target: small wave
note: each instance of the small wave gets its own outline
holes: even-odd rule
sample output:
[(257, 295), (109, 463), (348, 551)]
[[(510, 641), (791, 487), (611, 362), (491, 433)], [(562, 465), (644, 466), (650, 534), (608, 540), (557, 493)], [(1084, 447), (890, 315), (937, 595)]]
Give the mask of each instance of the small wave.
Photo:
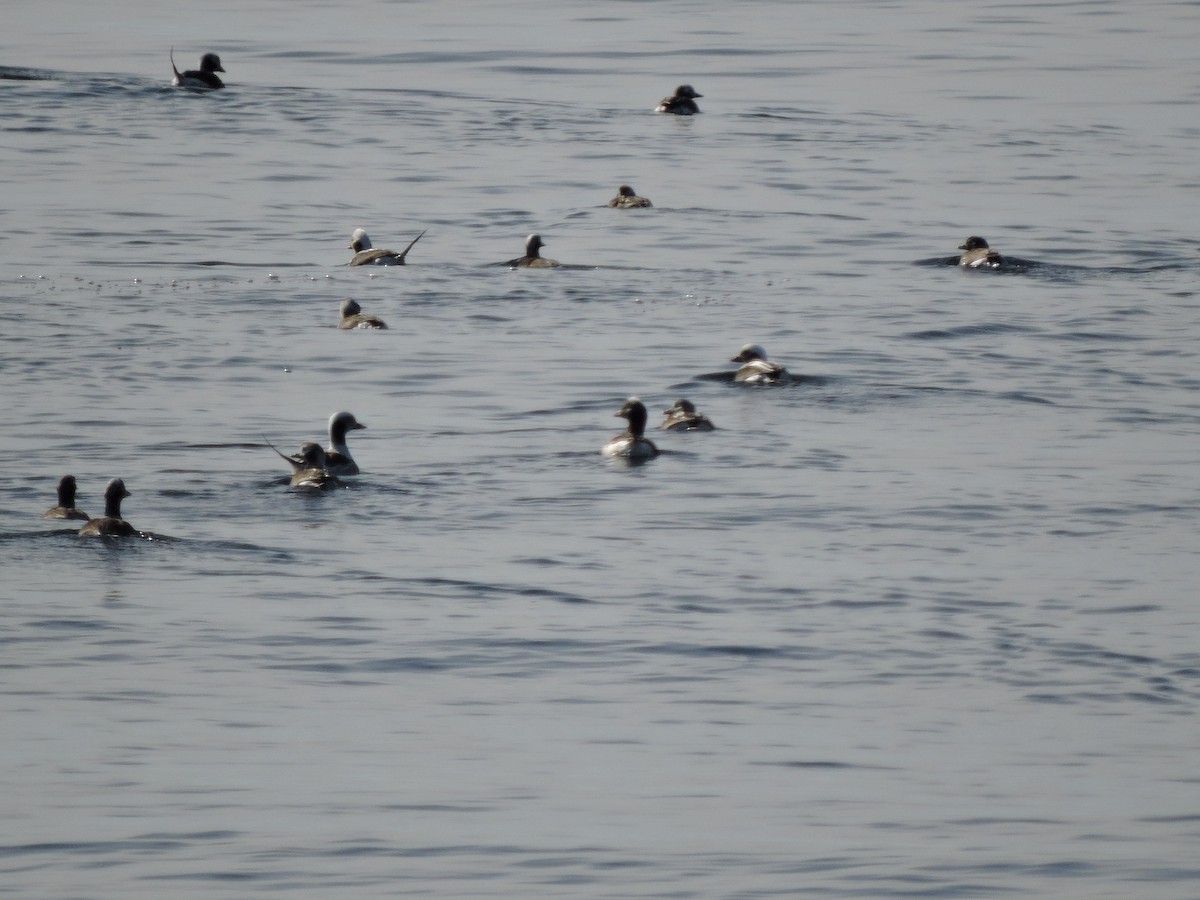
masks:
[(950, 328), (924, 330), (902, 334), (904, 338), (919, 340), (941, 340), (980, 335), (991, 335), (1013, 333), (1029, 333), (1035, 330), (1031, 328), (998, 322), (986, 322)]
[(64, 76), (60, 74), (47, 70), (18, 67), (0, 66), (0, 80), (23, 81), (42, 81), (55, 80)]

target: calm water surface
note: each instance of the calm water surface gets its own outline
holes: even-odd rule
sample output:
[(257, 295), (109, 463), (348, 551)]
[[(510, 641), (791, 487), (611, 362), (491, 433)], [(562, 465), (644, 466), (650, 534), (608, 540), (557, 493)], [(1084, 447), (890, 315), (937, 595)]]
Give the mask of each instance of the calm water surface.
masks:
[[(14, 6), (0, 47), (0, 391), (5, 401), (0, 534), (0, 895), (76, 898), (297, 896), (582, 897), (1193, 897), (1200, 894), (1198, 442), (1196, 101), (1200, 98), (1200, 13), (1194, 3), (571, 3), (216, 4), (179, 13), (132, 1)], [(350, 439), (363, 473), (328, 495), (295, 494), (265, 440), (291, 451), (344, 408), (368, 425)], [(712, 434), (655, 434), (663, 456), (634, 469), (604, 461), (597, 449), (625, 424), (612, 414), (634, 393), (658, 411), (686, 395), (719, 426)], [(126, 479), (125, 516), (155, 540), (90, 541), (39, 517), (68, 471), (95, 516), (108, 478)], [(776, 389), (735, 386), (728, 358), (754, 340), (801, 379)], [(427, 228), (403, 269), (345, 269), (351, 230), (397, 249)], [(229, 90), (204, 96), (169, 87), (169, 47), (182, 68), (220, 52)], [(942, 263), (970, 233), (1024, 262), (1006, 273), (968, 273)], [(517, 272), (502, 266), (535, 230), (564, 269)], [(337, 306), (348, 295), (392, 326), (385, 332), (338, 332)], [(654, 116), (654, 103), (685, 81), (704, 95), (697, 118)], [(651, 211), (605, 207), (622, 182), (655, 201)]]

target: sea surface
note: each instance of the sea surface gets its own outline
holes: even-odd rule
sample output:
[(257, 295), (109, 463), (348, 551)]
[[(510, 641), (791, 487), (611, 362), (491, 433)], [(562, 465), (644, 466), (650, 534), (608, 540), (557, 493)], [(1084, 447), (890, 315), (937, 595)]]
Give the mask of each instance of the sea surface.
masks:
[[(685, 898), (850, 897), (1200, 898), (1200, 174), (1200, 6), (1193, 2), (785, 2), (216, 2), (189, 5), (48, 1), (4, 6), (0, 78), (0, 895), (24, 898)], [(344, 408), (368, 426), (349, 438), (363, 474), (326, 493), (295, 492), (271, 444), (292, 453)], [(652, 434), (663, 454), (639, 467), (603, 459), (598, 448), (626, 424), (613, 414), (634, 394), (649, 406), (652, 431), (676, 397), (691, 398), (717, 431)], [(108, 479), (125, 479), (124, 515), (145, 537), (88, 540), (42, 515), (64, 473), (79, 479), (78, 506), (99, 516)], [(756, 341), (795, 378), (774, 388), (733, 384), (731, 356)], [(402, 268), (346, 268), (354, 228), (397, 250), (424, 231)], [(228, 89), (204, 94), (170, 86), (170, 48), (181, 70), (219, 52)], [(1013, 265), (988, 273), (947, 264), (968, 234), (984, 235)], [(703, 95), (697, 117), (656, 116), (652, 107), (684, 82)], [(342, 297), (387, 321), (386, 332), (336, 329)], [(560, 269), (509, 269), (534, 231)], [(653, 199), (652, 210), (607, 208), (622, 183)]]

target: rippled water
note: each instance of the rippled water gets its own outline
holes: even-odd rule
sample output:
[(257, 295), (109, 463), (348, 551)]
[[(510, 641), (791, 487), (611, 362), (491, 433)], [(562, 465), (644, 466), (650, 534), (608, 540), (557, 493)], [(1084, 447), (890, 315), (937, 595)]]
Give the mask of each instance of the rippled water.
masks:
[[(581, 3), (208, 6), (175, 16), (143, 3), (49, 3), (9, 10), (0, 59), (0, 381), (7, 417), (1, 473), (0, 895), (53, 897), (300, 896), (586, 897), (977, 896), (1182, 898), (1200, 893), (1198, 611), (1196, 135), (1196, 4)], [(265, 440), (287, 449), (321, 437), (334, 410), (350, 409), (369, 427), (350, 438), (363, 473), (328, 495), (295, 494)], [(657, 412), (686, 395), (719, 426), (710, 434), (655, 434), (663, 456), (630, 469), (598, 455), (631, 393)], [(39, 517), (68, 471), (94, 516), (109, 477), (126, 479), (125, 516), (156, 540), (90, 541)], [(728, 358), (752, 339), (801, 378), (784, 388), (736, 386)], [(199, 95), (168, 86), (170, 46), (182, 68), (208, 49), (222, 54), (229, 90)], [(403, 269), (345, 269), (354, 227), (397, 249), (427, 228)], [(973, 232), (1021, 263), (1005, 273), (964, 272), (943, 262)], [(516, 272), (501, 266), (534, 230), (564, 269)], [(656, 117), (650, 108), (682, 81), (704, 94), (698, 118)], [(347, 295), (391, 324), (387, 332), (337, 331), (337, 305)], [(605, 207), (622, 182), (655, 201), (651, 211)]]

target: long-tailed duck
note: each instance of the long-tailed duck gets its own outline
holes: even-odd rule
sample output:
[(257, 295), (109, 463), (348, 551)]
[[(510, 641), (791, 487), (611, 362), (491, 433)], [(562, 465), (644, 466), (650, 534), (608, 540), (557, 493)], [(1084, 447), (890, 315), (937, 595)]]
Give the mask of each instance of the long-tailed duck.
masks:
[(674, 94), (663, 99), (654, 110), (659, 113), (668, 113), (678, 115), (693, 115), (701, 112), (694, 100), (703, 96), (695, 91), (691, 85), (684, 84), (678, 86)]
[(645, 197), (638, 196), (632, 187), (628, 185), (621, 185), (618, 190), (618, 194), (608, 202), (608, 207), (623, 208), (648, 208), (653, 206), (650, 200)]
[(123, 479), (115, 478), (108, 483), (105, 490), (105, 516), (89, 519), (80, 529), (79, 536), (130, 536), (138, 534), (131, 524), (123, 519), (121, 513), (121, 500), (132, 495), (127, 491)]
[(743, 363), (733, 378), (735, 382), (743, 382), (749, 384), (775, 384), (788, 375), (784, 367), (768, 360), (765, 351), (759, 344), (746, 344), (740, 350), (730, 361)]
[(326, 453), (319, 443), (309, 441), (301, 446), (299, 458), (289, 457), (272, 447), (278, 455), (292, 465), (293, 473), (289, 484), (295, 488), (305, 490), (323, 490), (337, 485), (338, 481), (335, 475), (328, 470)]
[(514, 268), (542, 268), (559, 267), (558, 260), (540, 257), (539, 250), (545, 245), (539, 234), (533, 233), (527, 237), (525, 245), (526, 255), (520, 258), (509, 260), (505, 265)]
[(174, 75), (173, 82), (175, 86), (197, 89), (220, 89), (224, 87), (222, 80), (214, 73), (218, 72), (225, 72), (218, 55), (214, 53), (207, 53), (202, 56), (199, 70), (188, 70), (181, 73), (176, 67), (173, 60), (173, 47), (170, 55), (172, 68)]
[(373, 249), (370, 238), (363, 228), (357, 228), (352, 234), (351, 242), (348, 247), (356, 252), (346, 266), (378, 265), (382, 266), (405, 265), (405, 256), (426, 231), (419, 233), (402, 251), (398, 252), (386, 249)]
[(708, 417), (697, 412), (694, 404), (689, 400), (680, 397), (671, 407), (664, 410), (664, 421), (659, 425), (660, 430), (675, 431), (713, 431), (715, 427)]
[(75, 507), (75, 499), (77, 488), (75, 476), (67, 474), (61, 477), (57, 486), (58, 505), (48, 510), (43, 514), (43, 518), (50, 519), (59, 519), (88, 521), (91, 517), (85, 512)]
[(334, 475), (359, 475), (360, 471), (347, 446), (347, 432), (351, 430), (365, 430), (366, 426), (358, 421), (353, 414), (347, 411), (338, 411), (331, 416), (328, 423), (329, 446), (325, 451), (325, 468)]
[(355, 329), (387, 329), (386, 323), (376, 316), (362, 313), (360, 305), (351, 298), (346, 298), (340, 304), (341, 319), (337, 327), (342, 330)]
[(628, 428), (622, 433), (614, 437), (602, 447), (601, 452), (605, 457), (638, 460), (652, 459), (660, 453), (655, 444), (644, 436), (647, 419), (647, 409), (637, 397), (630, 397), (615, 415), (628, 419)]
[(997, 251), (990, 248), (986, 240), (982, 237), (973, 235), (969, 237), (957, 248), (964, 251), (959, 260), (959, 265), (970, 268), (1000, 268), (1003, 262), (1001, 254)]

